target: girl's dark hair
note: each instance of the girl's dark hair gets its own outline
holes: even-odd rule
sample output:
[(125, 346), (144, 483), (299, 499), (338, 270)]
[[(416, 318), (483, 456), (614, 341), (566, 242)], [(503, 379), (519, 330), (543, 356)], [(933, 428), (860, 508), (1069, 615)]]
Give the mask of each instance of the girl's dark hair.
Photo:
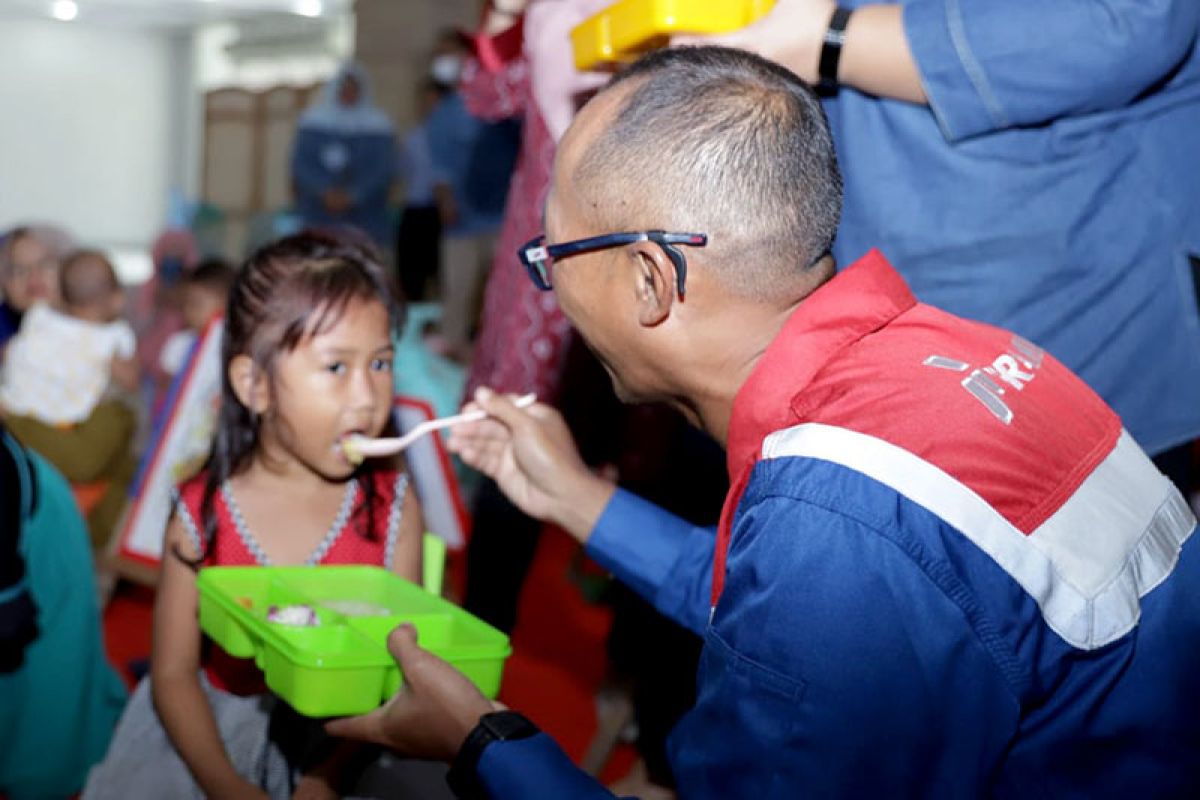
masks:
[[(278, 355), (293, 350), (308, 338), (335, 326), (352, 301), (379, 301), (386, 307), (391, 332), (402, 325), (402, 309), (396, 299), (377, 254), (370, 246), (325, 232), (307, 231), (262, 246), (241, 266), (230, 289), (221, 349), (222, 389), (215, 436), (205, 467), (205, 480), (200, 512), (204, 548), (195, 562), (176, 551), (175, 556), (197, 568), (211, 555), (218, 529), (214, 498), (226, 480), (248, 468), (259, 441), (260, 418), (238, 400), (229, 377), (229, 365), (237, 355), (247, 355), (271, 380)], [(375, 538), (376, 466), (370, 459), (357, 469), (352, 479), (361, 483), (363, 502), (351, 517), (360, 520), (359, 532), (367, 538)]]

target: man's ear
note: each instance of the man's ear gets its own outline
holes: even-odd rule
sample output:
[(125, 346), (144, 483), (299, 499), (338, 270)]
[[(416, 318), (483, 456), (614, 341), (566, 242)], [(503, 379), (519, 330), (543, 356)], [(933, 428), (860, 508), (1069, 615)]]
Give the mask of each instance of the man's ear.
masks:
[(638, 308), (638, 320), (641, 325), (648, 327), (656, 326), (666, 319), (676, 298), (677, 279), (675, 265), (658, 244), (648, 241), (631, 244), (631, 254), (635, 268), (636, 288)]
[(255, 414), (263, 414), (268, 410), (270, 403), (269, 387), (265, 372), (258, 367), (248, 355), (239, 354), (231, 360), (228, 370), (229, 379), (235, 394), (242, 405)]

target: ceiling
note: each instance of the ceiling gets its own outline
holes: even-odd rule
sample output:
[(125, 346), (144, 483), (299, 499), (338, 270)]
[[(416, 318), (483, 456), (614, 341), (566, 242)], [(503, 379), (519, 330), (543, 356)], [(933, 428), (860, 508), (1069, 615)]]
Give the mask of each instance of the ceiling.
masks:
[[(270, 16), (303, 14), (307, 16), (340, 14), (350, 10), (353, 0), (73, 0), (79, 10), (75, 22), (121, 27), (168, 27), (185, 28), (208, 22)], [(53, 0), (0, 0), (0, 19), (52, 18)]]

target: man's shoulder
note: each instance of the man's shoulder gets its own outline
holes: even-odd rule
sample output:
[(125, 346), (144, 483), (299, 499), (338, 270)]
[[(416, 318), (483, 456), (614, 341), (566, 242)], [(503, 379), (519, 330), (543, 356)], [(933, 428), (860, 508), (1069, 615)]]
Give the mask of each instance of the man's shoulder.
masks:
[(939, 541), (958, 535), (950, 522), (925, 508), (902, 490), (852, 459), (838, 459), (827, 453), (812, 451), (806, 444), (796, 449), (790, 442), (772, 442), (768, 436), (763, 459), (756, 464), (734, 520), (734, 539), (750, 535), (775, 552), (771, 559), (809, 561), (820, 550), (819, 560), (826, 561), (835, 550), (854, 563), (853, 576), (866, 578), (875, 568), (913, 570), (913, 574), (940, 568), (930, 554), (940, 551)]
[(773, 434), (769, 442), (828, 442), (833, 438), (854, 451), (899, 451), (968, 487), (1026, 533), (1043, 521), (1115, 447), (1122, 432), (1121, 420), (1087, 385), (1039, 346), (1005, 330), (959, 318), (920, 303), (888, 325), (841, 352), (794, 401), (798, 423), (790, 433)]

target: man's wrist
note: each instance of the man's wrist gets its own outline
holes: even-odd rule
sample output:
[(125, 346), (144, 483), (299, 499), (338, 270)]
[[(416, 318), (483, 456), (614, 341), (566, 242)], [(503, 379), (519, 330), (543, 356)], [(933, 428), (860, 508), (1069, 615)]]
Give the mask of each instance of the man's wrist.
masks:
[(485, 749), (494, 742), (528, 738), (537, 734), (540, 730), (520, 713), (506, 709), (490, 712), (481, 716), (477, 725), (469, 732), (454, 759), (446, 776), (447, 782), (460, 800), (483, 800), (487, 795), (478, 777), (477, 767)]
[(580, 473), (578, 480), (570, 483), (559, 502), (557, 511), (552, 517), (553, 521), (579, 542), (585, 544), (616, 490), (615, 484), (590, 472)]
[(820, 60), (824, 44), (824, 38), (833, 14), (839, 6), (835, 0), (827, 0), (814, 4), (814, 8), (808, 9), (799, 22), (800, 27), (795, 38), (796, 48), (791, 55), (791, 63), (785, 64), (814, 87), (818, 85)]
[(818, 63), (818, 88), (827, 94), (833, 93), (840, 84), (839, 71), (843, 47), (846, 40), (846, 31), (853, 9), (835, 5), (830, 14), (828, 25), (823, 33)]

